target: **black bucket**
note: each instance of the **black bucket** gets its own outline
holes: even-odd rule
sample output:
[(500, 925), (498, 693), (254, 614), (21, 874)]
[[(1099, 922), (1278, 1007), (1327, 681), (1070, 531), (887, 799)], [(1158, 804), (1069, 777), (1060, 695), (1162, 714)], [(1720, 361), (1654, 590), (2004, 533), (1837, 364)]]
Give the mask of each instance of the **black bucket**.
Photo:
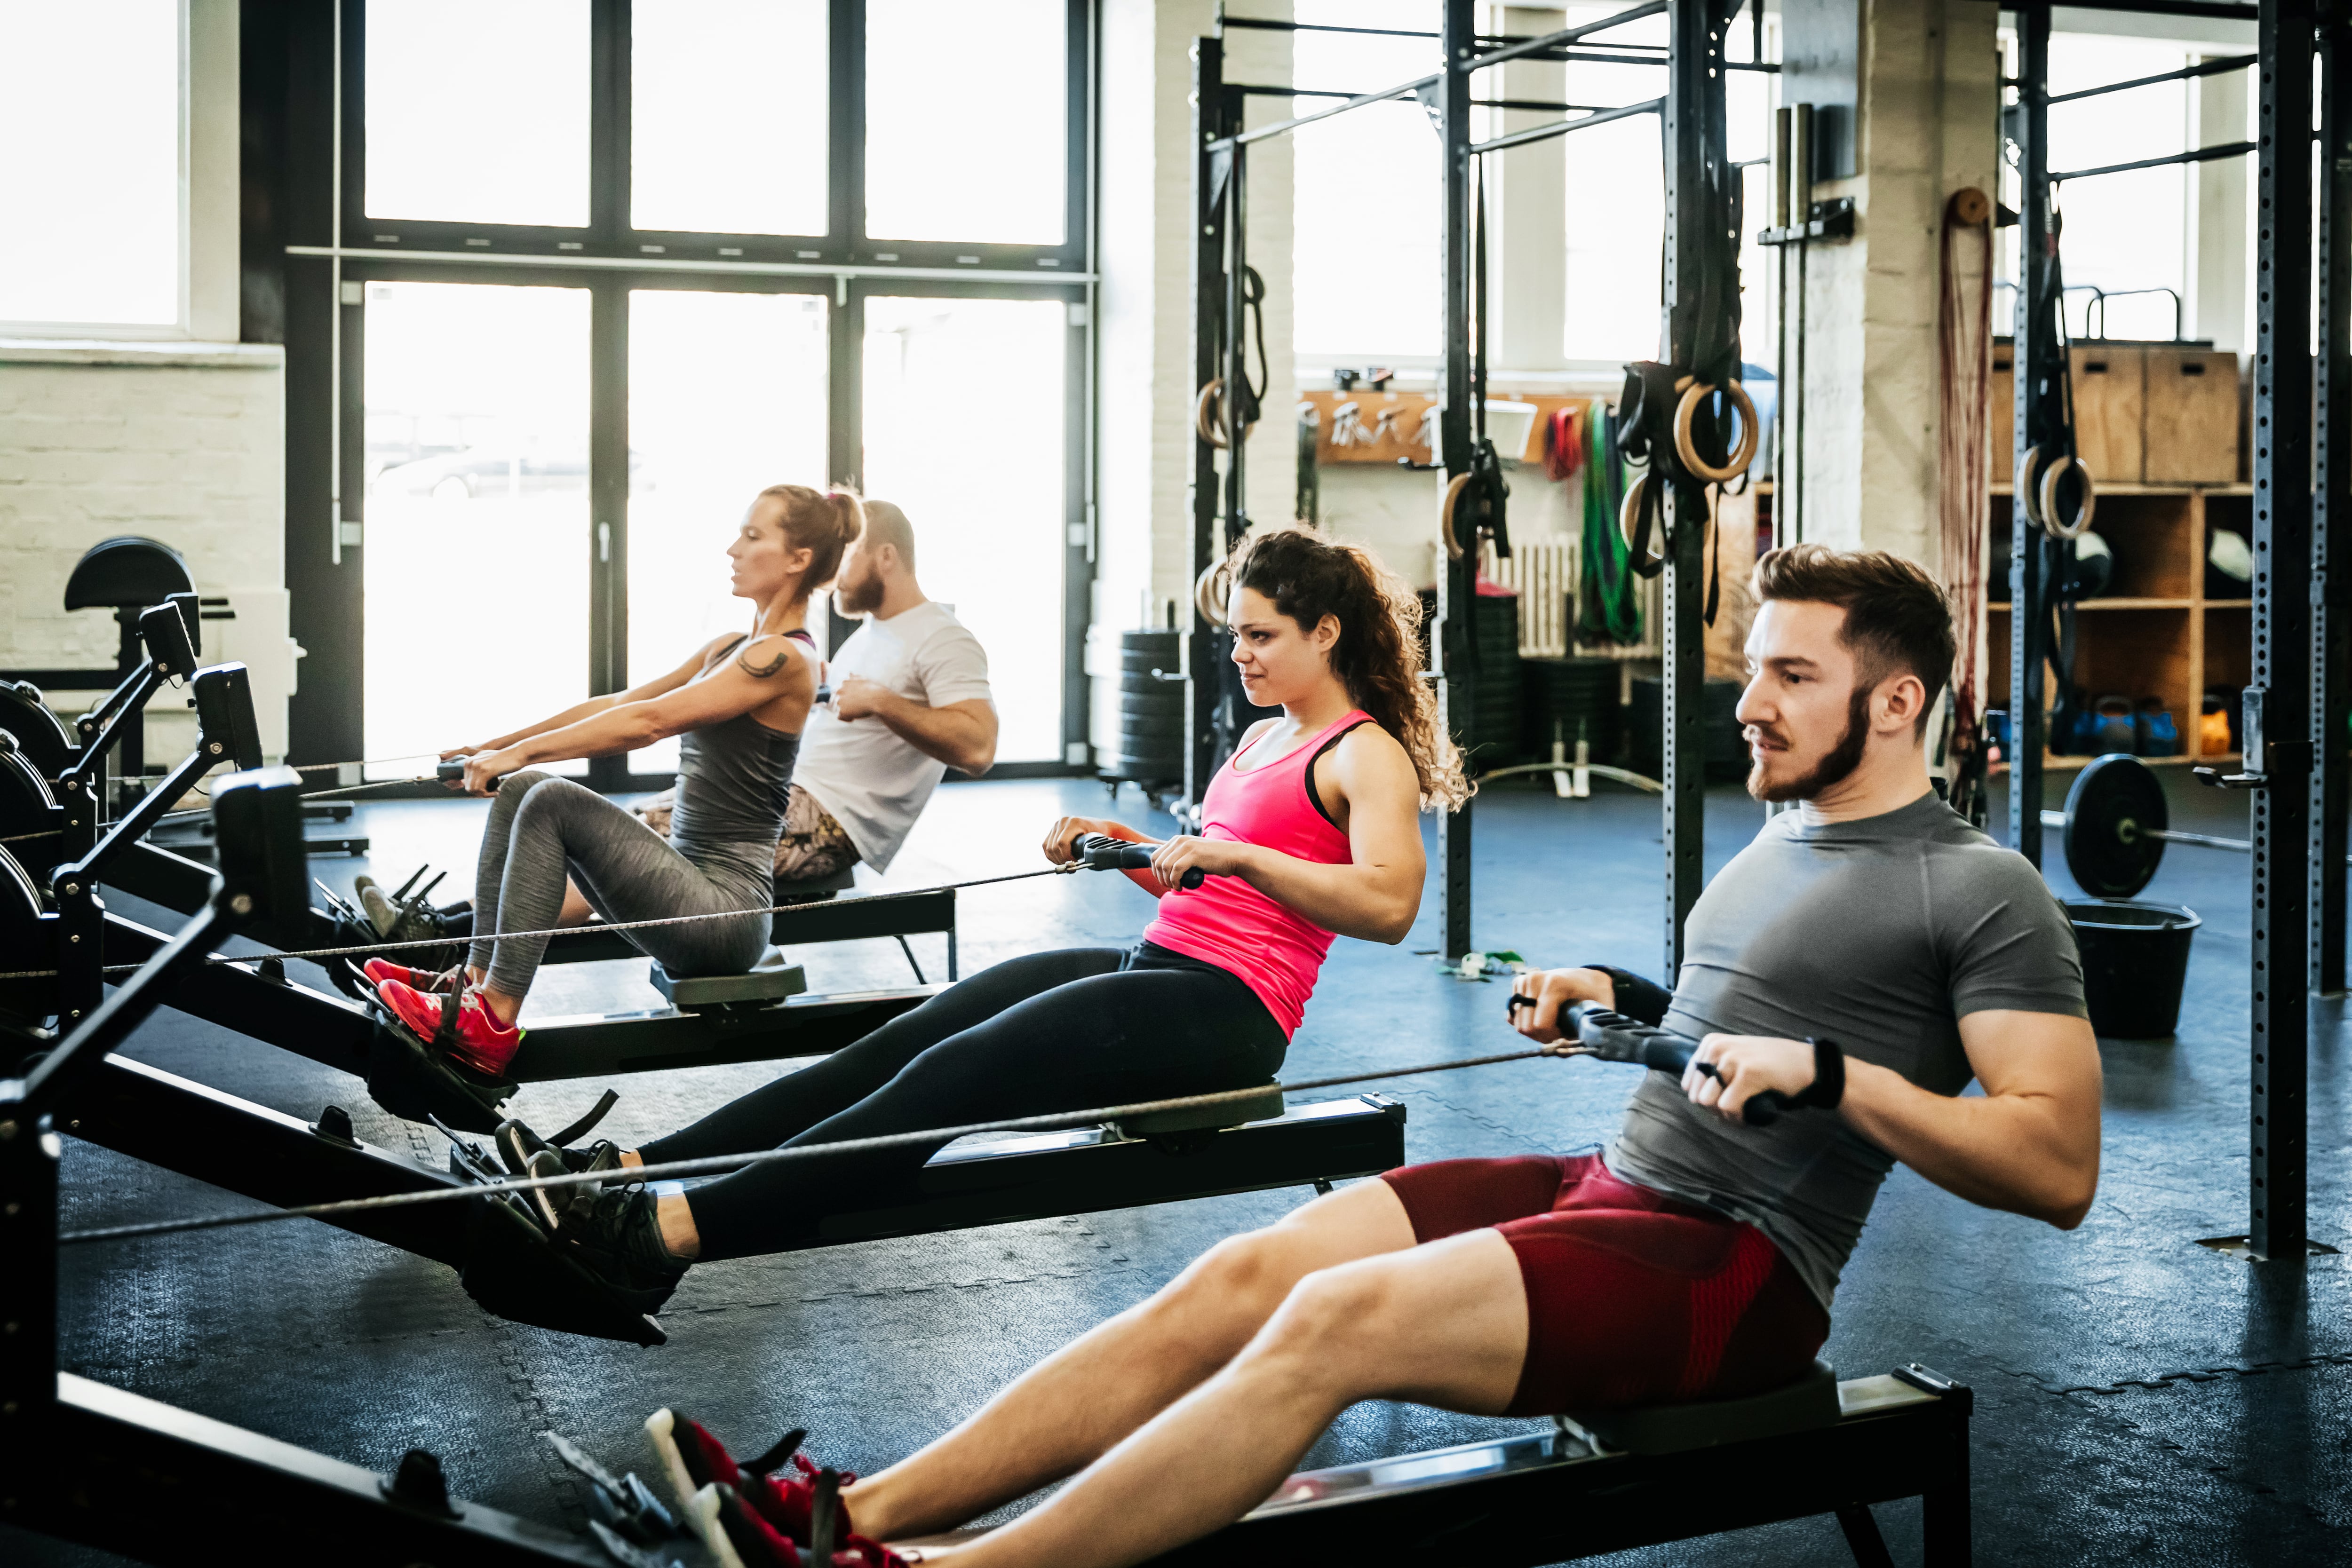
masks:
[(2124, 1039), (2152, 1039), (2172, 1035), (2177, 1029), (2193, 933), (2202, 921), (2185, 906), (2133, 902), (2077, 900), (2064, 903), (2081, 955), (2089, 1019), (2097, 1035)]

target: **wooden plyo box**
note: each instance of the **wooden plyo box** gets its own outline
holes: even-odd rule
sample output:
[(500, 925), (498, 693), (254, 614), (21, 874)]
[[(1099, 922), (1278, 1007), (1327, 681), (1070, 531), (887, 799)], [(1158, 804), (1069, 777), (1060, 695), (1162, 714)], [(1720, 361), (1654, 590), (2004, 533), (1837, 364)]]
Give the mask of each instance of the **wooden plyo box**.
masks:
[(2145, 351), (2145, 479), (2151, 484), (2223, 484), (2235, 482), (2239, 476), (2241, 420), (2238, 358), (2233, 352), (2153, 346)]
[(2069, 349), (2077, 455), (2095, 481), (2137, 484), (2144, 480), (2147, 447), (2145, 424), (2147, 350), (2135, 345), (2092, 342)]

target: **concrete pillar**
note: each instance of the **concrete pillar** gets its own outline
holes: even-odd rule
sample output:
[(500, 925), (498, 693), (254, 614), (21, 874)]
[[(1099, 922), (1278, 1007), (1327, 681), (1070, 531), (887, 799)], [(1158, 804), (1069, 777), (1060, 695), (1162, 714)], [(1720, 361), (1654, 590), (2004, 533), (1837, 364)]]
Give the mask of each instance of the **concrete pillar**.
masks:
[[(1806, 259), (1802, 529), (1805, 538), (1845, 548), (1885, 548), (1933, 567), (1938, 564), (1937, 498), (1941, 357), (1937, 336), (1943, 206), (1950, 193), (1969, 184), (1992, 193), (1999, 157), (1996, 9), (1977, 0), (1853, 0), (1861, 11), (1855, 111), (1856, 175), (1815, 184), (1816, 200), (1851, 195), (1858, 207), (1856, 235), (1848, 242), (1814, 242)], [(1798, 55), (1805, 43), (1792, 31), (1783, 55)]]
[[(2192, 281), (2190, 285), (2191, 336), (2210, 338), (2218, 350), (2242, 351), (2252, 317), (2246, 285), (2249, 249), (2247, 239), (2250, 159), (2230, 158), (2194, 165), (2195, 215)], [(2230, 72), (2192, 82), (2196, 146), (2211, 146), (2247, 140), (2250, 136), (2248, 105), (2249, 72)]]
[[(1116, 734), (1119, 632), (1191, 614), (1191, 413), (1193, 401), (1192, 333), (1192, 44), (1216, 30), (1216, 0), (1107, 0), (1101, 10), (1097, 329), (1097, 569), (1087, 646), (1095, 743)], [(1296, 490), (1295, 383), (1292, 342), (1292, 151), (1280, 138), (1250, 152), (1250, 260), (1268, 284), (1264, 318), (1269, 377), (1260, 423), (1247, 446), (1249, 513), (1261, 525), (1289, 520)], [(1278, 84), (1290, 81), (1289, 34), (1234, 28), (1226, 40), (1228, 80)], [(1251, 124), (1287, 117), (1292, 100), (1269, 96), (1251, 100)], [(1252, 14), (1287, 18), (1287, 4), (1259, 5)]]
[[(1496, 384), (1518, 371), (1558, 372), (1567, 366), (1563, 354), (1567, 295), (1567, 158), (1570, 137), (1556, 137), (1487, 156), (1488, 297), (1494, 306), (1489, 339)], [(1557, 62), (1521, 59), (1501, 67), (1499, 97), (1510, 99), (1559, 102), (1566, 92), (1567, 68)], [(1491, 15), (1495, 32), (1535, 37), (1568, 26), (1563, 9), (1496, 5)], [(1559, 111), (1492, 110), (1489, 135), (1506, 134), (1564, 119)]]

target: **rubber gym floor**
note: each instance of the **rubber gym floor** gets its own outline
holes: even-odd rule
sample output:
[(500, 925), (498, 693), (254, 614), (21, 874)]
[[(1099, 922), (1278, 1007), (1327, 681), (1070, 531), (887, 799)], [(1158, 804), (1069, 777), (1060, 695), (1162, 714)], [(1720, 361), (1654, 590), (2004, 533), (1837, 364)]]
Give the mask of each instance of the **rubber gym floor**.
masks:
[[(752, 1449), (798, 1424), (825, 1462), (870, 1472), (941, 1432), (1034, 1359), (1156, 1289), (1213, 1240), (1284, 1213), (1311, 1195), (1299, 1189), (866, 1245), (697, 1269), (662, 1314), (671, 1343), (652, 1351), (515, 1326), (483, 1314), (446, 1269), (316, 1223), (294, 1222), (69, 1249), (66, 1262), (64, 1364), (79, 1374), (383, 1470), (414, 1445), (440, 1454), (457, 1493), (540, 1519), (583, 1520), (581, 1499), (536, 1433), (558, 1428), (613, 1468), (652, 1471), (638, 1425), (651, 1408), (675, 1403)], [(2073, 1234), (1973, 1207), (1897, 1169), (1846, 1272), (1826, 1354), (1847, 1376), (1918, 1360), (1974, 1386), (1976, 1560), (1990, 1564), (2325, 1563), (2352, 1558), (2352, 1344), (2344, 1258), (2249, 1266), (2195, 1244), (2246, 1225), (2248, 861), (2242, 855), (2176, 845), (2144, 897), (2188, 904), (2202, 915), (2178, 1038), (2106, 1042), (2104, 1174), (2095, 1210)], [(1482, 795), (1475, 824), (1475, 942), (1541, 963), (1608, 962), (1656, 973), (1662, 900), (1657, 799), (1614, 791), (1564, 803), (1541, 788), (1500, 786)], [(1289, 1057), (1286, 1077), (1371, 1069), (1511, 1048), (1500, 984), (1459, 982), (1437, 970), (1433, 888), (1412, 938), (1396, 949), (1339, 941)], [(1381, 1084), (1409, 1103), (1411, 1158), (1571, 1150), (1608, 1138), (1635, 1072), (1589, 1062), (1533, 1061)], [(1083, 781), (1013, 780), (943, 789), (887, 881), (900, 887), (1028, 867), (1052, 816), (1109, 814), (1160, 833), (1171, 823)], [(127, 1053), (307, 1119), (330, 1101), (349, 1107), (364, 1139), (440, 1163), (440, 1136), (378, 1112), (353, 1081), (291, 1055), (167, 1011), (139, 1033)], [(1043, 946), (1129, 942), (1149, 907), (1122, 879), (1080, 875), (963, 894), (963, 971)], [(64, 1173), (68, 1228), (243, 1208), (245, 1201), (68, 1138)], [(312, 869), (341, 888), (362, 868), (396, 880), (423, 860), (468, 874), (482, 807), (465, 801), (362, 806), (373, 861), (316, 860)], [(2315, 1028), (2310, 1108), (2313, 1233), (2349, 1247), (2343, 1013), (2323, 1004)], [(1523, 1426), (1370, 1403), (1348, 1411), (1307, 1458), (1309, 1467), (1450, 1444)], [(675, 1126), (779, 1071), (762, 1064), (614, 1080), (624, 1097), (604, 1130), (626, 1143)], [(1607, 1559), (1612, 1563), (1774, 1565), (1851, 1561), (1827, 1517)], [(540, 1016), (656, 1004), (638, 965), (553, 967), (530, 1000)], [(906, 961), (887, 940), (799, 952), (816, 990), (902, 982)], [(2201, 790), (2168, 770), (2177, 826), (2244, 836), (2243, 797)], [(1761, 810), (1733, 788), (1709, 797), (1709, 871), (1753, 835)], [(570, 1121), (604, 1085), (583, 1081), (529, 1089), (517, 1108), (542, 1128)], [(80, 1564), (114, 1559), (0, 1528), (0, 1562)], [(1878, 1510), (1898, 1562), (1918, 1560), (1916, 1504)], [(938, 977), (941, 939), (916, 937), (917, 956)], [(2051, 882), (2074, 894), (2053, 841)]]

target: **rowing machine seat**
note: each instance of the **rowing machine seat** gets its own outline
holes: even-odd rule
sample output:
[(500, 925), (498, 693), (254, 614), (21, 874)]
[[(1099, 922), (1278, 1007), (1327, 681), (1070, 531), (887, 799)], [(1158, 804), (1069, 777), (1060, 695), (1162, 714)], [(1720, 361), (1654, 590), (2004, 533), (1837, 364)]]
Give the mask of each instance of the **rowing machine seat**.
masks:
[(856, 866), (852, 864), (824, 877), (788, 881), (779, 880), (774, 884), (775, 903), (780, 904), (828, 899), (854, 888)]
[(786, 998), (806, 992), (808, 988), (803, 967), (788, 961), (779, 948), (769, 946), (751, 971), (745, 974), (695, 977), (672, 977), (657, 961), (650, 966), (649, 982), (679, 1009), (692, 1011), (780, 1002)]
[(1816, 1359), (1808, 1374), (1782, 1388), (1740, 1398), (1571, 1413), (1564, 1419), (1607, 1448), (1643, 1456), (1664, 1455), (1830, 1427), (1840, 1419), (1838, 1380), (1830, 1364)]

